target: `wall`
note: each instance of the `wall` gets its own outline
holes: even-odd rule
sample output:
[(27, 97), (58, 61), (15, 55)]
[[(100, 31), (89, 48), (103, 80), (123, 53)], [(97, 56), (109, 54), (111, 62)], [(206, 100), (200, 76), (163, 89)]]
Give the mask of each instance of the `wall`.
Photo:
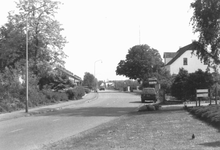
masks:
[[(199, 69), (204, 70), (202, 71), (206, 71), (207, 67), (207, 65), (204, 65), (204, 63), (200, 61), (196, 55), (194, 54), (192, 54), (192, 50), (187, 50), (187, 51), (183, 53), (180, 57), (169, 66), (170, 68), (170, 73), (173, 74), (177, 74), (179, 73), (179, 69), (182, 68), (183, 68), (189, 72), (187, 73), (192, 73), (198, 70)], [(188, 63), (187, 65), (183, 65), (183, 58), (187, 58), (187, 63)], [(211, 71), (212, 73), (212, 70)]]

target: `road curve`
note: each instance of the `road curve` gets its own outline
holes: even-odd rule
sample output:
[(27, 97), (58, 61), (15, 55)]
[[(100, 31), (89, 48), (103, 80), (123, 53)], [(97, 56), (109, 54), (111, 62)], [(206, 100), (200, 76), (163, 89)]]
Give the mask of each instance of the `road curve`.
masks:
[(96, 99), (87, 100), (82, 103), (75, 105), (68, 106), (63, 109), (50, 112), (43, 114), (37, 114), (27, 117), (18, 118), (4, 121), (0, 122), (0, 149), (9, 150), (25, 150), (38, 149), (44, 145), (61, 140), (70, 136), (76, 135), (82, 132), (117, 118), (132, 111), (135, 111), (140, 104), (140, 96), (133, 93), (128, 93), (113, 91), (100, 91)]

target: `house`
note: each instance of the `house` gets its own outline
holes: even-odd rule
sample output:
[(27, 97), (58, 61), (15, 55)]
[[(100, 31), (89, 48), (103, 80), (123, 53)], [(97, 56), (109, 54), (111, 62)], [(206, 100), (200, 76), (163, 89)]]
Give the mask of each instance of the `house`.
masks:
[[(165, 52), (163, 57), (164, 57), (165, 68), (169, 71), (171, 75), (174, 74), (178, 74), (180, 68), (184, 68), (186, 70), (190, 73), (192, 73), (200, 69), (204, 71), (206, 71), (208, 66), (198, 58), (198, 57), (194, 52), (193, 54), (193, 50), (197, 50), (195, 48), (195, 44), (194, 46), (193, 43), (179, 49), (176, 53), (173, 53)], [(210, 71), (212, 72), (212, 68)]]
[(58, 66), (55, 68), (61, 71), (68, 76), (69, 80), (72, 81), (73, 84), (77, 85), (81, 85), (82, 83), (82, 79), (78, 76), (74, 74), (68, 70), (61, 66)]
[(164, 63), (167, 64), (176, 54), (176, 52), (165, 52), (163, 56), (164, 60)]

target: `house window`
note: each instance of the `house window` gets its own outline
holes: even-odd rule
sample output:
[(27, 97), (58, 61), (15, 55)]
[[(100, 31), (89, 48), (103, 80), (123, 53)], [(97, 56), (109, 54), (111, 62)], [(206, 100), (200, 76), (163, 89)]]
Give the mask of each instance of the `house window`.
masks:
[(188, 65), (187, 58), (183, 58), (183, 65)]

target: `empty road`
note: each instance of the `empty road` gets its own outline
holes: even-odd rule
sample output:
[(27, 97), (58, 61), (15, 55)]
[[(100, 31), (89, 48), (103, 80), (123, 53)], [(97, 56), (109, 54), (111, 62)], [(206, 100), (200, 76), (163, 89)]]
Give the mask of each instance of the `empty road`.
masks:
[(133, 93), (126, 93), (114, 91), (102, 91), (98, 93), (98, 97), (94, 99), (89, 101), (85, 101), (76, 105), (71, 105), (62, 109), (51, 112), (13, 119), (2, 121), (0, 123), (0, 150), (25, 150), (38, 149), (47, 144), (58, 141), (65, 138), (70, 136), (79, 134), (79, 133), (95, 127), (99, 125), (107, 122), (117, 118), (129, 112), (134, 111), (141, 105), (140, 100), (140, 96)]

